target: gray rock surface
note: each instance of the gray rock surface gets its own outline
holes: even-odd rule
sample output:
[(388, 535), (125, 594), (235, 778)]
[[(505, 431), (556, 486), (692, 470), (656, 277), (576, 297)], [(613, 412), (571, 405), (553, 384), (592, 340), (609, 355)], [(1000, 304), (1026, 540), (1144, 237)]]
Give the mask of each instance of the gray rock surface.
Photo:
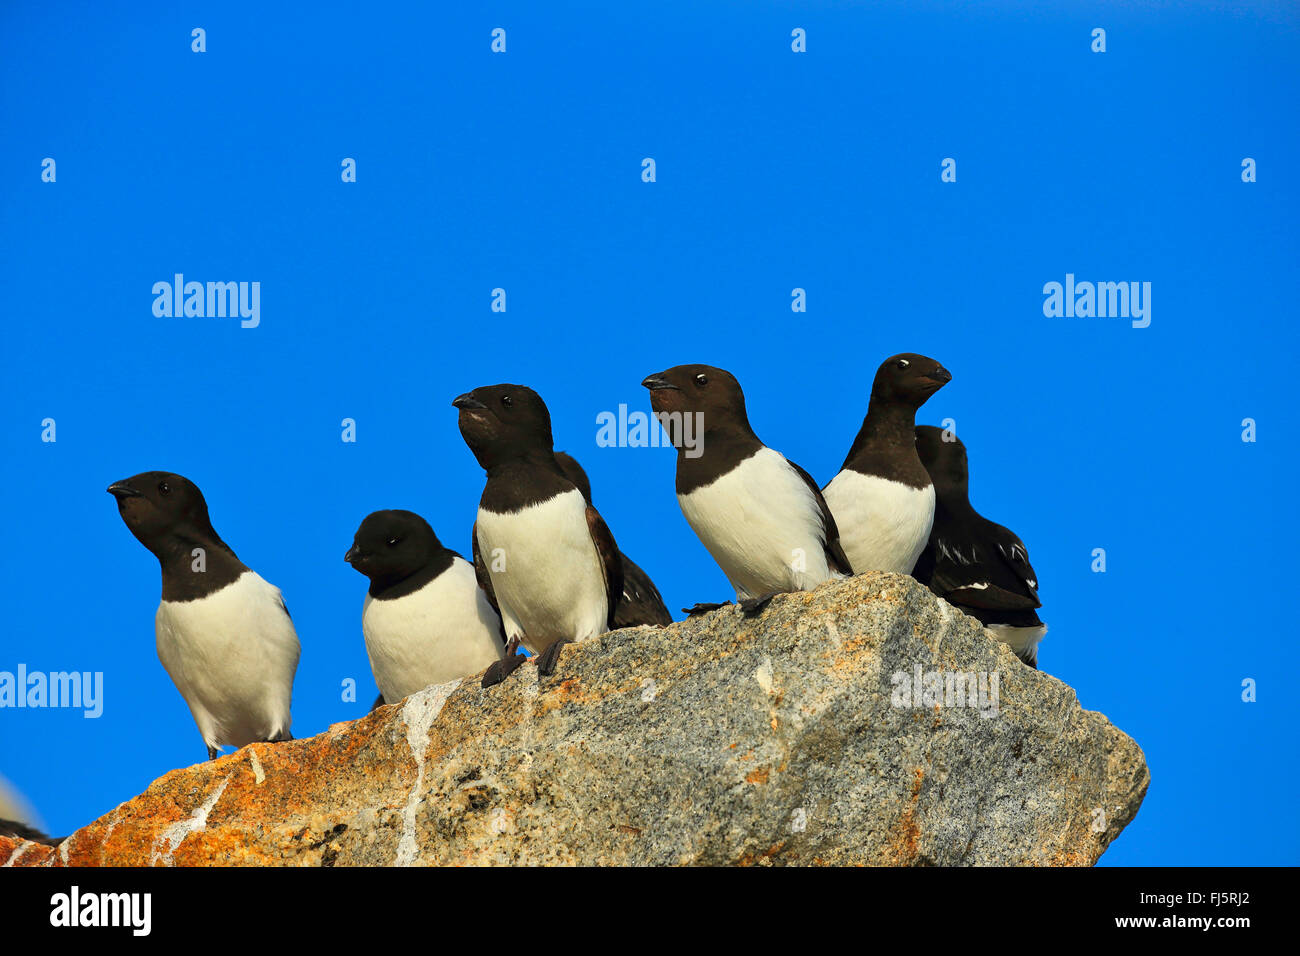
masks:
[[(540, 683), (529, 665), (486, 692), (473, 680), (431, 688), (314, 738), (248, 747), (223, 759), (170, 773), (139, 796), (72, 837), (53, 857), (29, 846), (20, 862), (335, 864), (677, 864), (1091, 865), (1137, 812), (1150, 780), (1141, 749), (1102, 715), (1080, 709), (1074, 690), (1049, 675), (1026, 667), (983, 629), (906, 576), (872, 573), (806, 593), (778, 596), (760, 617), (747, 619), (733, 606), (665, 628), (624, 629), (566, 649), (555, 676)], [(973, 704), (949, 695), (945, 679), (972, 674), (977, 691)], [(904, 699), (919, 669), (931, 698)], [(941, 672), (940, 703), (933, 700), (935, 672)]]

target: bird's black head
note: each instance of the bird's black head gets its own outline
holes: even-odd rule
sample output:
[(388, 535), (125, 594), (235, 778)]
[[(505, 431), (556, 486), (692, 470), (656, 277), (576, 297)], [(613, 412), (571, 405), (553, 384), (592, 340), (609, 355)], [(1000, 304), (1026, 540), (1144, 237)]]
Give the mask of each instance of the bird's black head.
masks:
[(918, 408), (953, 378), (948, 370), (935, 360), (915, 353), (901, 353), (886, 360), (879, 368), (874, 379), (871, 398), (901, 403), (914, 409)]
[(552, 453), (553, 443), (549, 412), (541, 397), (532, 389), (522, 385), (502, 384), (480, 387), (459, 396), (452, 403), (459, 411), (459, 427), (465, 442), (485, 470), (504, 462)]
[(955, 436), (938, 427), (921, 425), (916, 427), (916, 442), (918, 455), (938, 490), (948, 489), (966, 494), (968, 478), (967, 454), (964, 444)]
[(121, 517), (130, 531), (145, 547), (158, 556), (175, 549), (179, 542), (214, 539), (219, 540), (212, 528), (205, 499), (198, 487), (187, 478), (170, 472), (150, 471), (111, 484), (106, 490), (115, 497)]
[(650, 390), (652, 408), (657, 413), (702, 414), (704, 430), (713, 431), (739, 425), (747, 432), (749, 428), (743, 391), (737, 379), (729, 372), (720, 368), (699, 364), (677, 366), (649, 376), (641, 384)]
[(430, 525), (420, 515), (404, 510), (382, 510), (371, 513), (364, 519), (355, 534), (353, 544), (344, 557), (353, 567), (381, 588), (405, 579), (441, 555), (444, 549)]
[(584, 470), (574, 458), (565, 452), (555, 452), (555, 458), (566, 478), (580, 490), (588, 504), (592, 503), (590, 481)]

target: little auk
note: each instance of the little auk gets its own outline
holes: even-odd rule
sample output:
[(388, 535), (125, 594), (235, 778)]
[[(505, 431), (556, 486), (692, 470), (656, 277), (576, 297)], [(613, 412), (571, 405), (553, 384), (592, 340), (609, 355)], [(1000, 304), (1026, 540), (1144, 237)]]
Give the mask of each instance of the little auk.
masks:
[(185, 700), (203, 738), (210, 759), (215, 759), (221, 746), (241, 747), (252, 742), (291, 739), (290, 701), (301, 646), (280, 591), (242, 563), (212, 527), (205, 498), (192, 480), (170, 472), (150, 471), (109, 485), (127, 529), (158, 559), (161, 567), (161, 601), (155, 617), (156, 649), (161, 662)]
[(981, 621), (998, 639), (1009, 645), (1023, 662), (1037, 668), (1037, 645), (1048, 630), (1035, 612), (1041, 605), (1038, 595), (1038, 576), (1029, 562), (1025, 545), (1012, 531), (981, 516), (970, 503), (968, 493), (968, 465), (965, 445), (954, 435), (932, 426), (916, 427), (918, 453), (934, 483), (937, 499), (935, 519), (928, 543), (917, 562), (912, 576), (951, 604)]
[(501, 616), (509, 642), (506, 658), (489, 668), (482, 681), (485, 688), (501, 681), (522, 662), (516, 650), (520, 644), (537, 656), (538, 675), (552, 675), (563, 645), (604, 633), (614, 627), (618, 603), (623, 592), (622, 565), (615, 540), (603, 520), (555, 459), (549, 410), (536, 392), (523, 385), (502, 384), (477, 388), (454, 399), (462, 437), (487, 475), (473, 530), (473, 558), (479, 585)]
[(476, 674), (502, 659), (505, 642), (500, 617), (478, 585), (474, 569), (463, 557), (442, 545), (432, 528), (420, 515), (404, 510), (381, 510), (364, 518), (344, 559), (371, 581), (362, 610), (362, 629), (371, 668), (385, 703), (393, 703), (425, 687)]
[[(805, 470), (761, 442), (749, 424), (742, 388), (731, 372), (699, 364), (678, 366), (645, 378), (641, 384), (650, 390), (651, 406), (677, 448), (676, 495), (685, 518), (728, 579), (744, 614), (758, 614), (776, 593), (811, 590), (827, 580), (853, 574), (849, 559), (841, 547), (836, 521), (815, 482)], [(686, 443), (688, 416), (699, 423), (696, 443)], [(687, 611), (698, 614), (720, 605), (700, 603)]]
[(951, 374), (935, 360), (907, 352), (887, 359), (878, 369), (872, 387), (867, 414), (840, 471), (824, 489), (825, 498), (839, 526), (843, 548), (857, 574), (873, 570), (909, 574), (928, 539), (934, 514), (935, 496), (931, 480), (919, 458), (915, 446), (915, 412), (927, 399), (951, 380)]

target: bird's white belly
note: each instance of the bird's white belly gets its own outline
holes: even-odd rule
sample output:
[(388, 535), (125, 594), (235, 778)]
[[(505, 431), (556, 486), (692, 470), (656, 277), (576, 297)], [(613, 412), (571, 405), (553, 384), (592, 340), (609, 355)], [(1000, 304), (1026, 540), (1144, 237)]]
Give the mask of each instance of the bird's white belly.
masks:
[(832, 576), (825, 559), (823, 521), (819, 504), (810, 488), (779, 452), (765, 448), (713, 482), (677, 497), (685, 518), (732, 584), (738, 600), (779, 592), (811, 590)]
[(508, 637), (519, 637), (528, 651), (539, 653), (556, 640), (580, 640), (607, 631), (608, 602), (604, 571), (587, 523), (585, 498), (576, 488), (541, 503), (507, 514), (478, 510), (477, 533), (480, 555), (487, 566)]
[(1047, 626), (1043, 624), (1029, 627), (1018, 627), (1000, 624), (991, 624), (986, 627), (998, 640), (1008, 645), (1021, 659), (1037, 664), (1037, 646), (1047, 632)]
[(935, 496), (932, 484), (920, 489), (895, 481), (844, 470), (833, 479), (823, 492), (838, 527), (841, 543), (855, 573), (876, 570), (907, 574), (912, 571), (929, 538), (935, 510)]
[(293, 682), (300, 651), (295, 629), (281, 602), (279, 590), (252, 571), (245, 571), (235, 582), (204, 598), (181, 602), (162, 601), (156, 615), (156, 645), (160, 660), (186, 701), (208, 746), (238, 746), (288, 735), (291, 727), (290, 706)]
[(391, 600), (365, 599), (362, 622), (366, 648), (374, 676), (386, 703), (393, 703), (428, 686), (476, 674), (500, 658), (503, 651), (496, 614), (478, 585), (471, 564), (456, 557), (451, 566), (416, 592)]

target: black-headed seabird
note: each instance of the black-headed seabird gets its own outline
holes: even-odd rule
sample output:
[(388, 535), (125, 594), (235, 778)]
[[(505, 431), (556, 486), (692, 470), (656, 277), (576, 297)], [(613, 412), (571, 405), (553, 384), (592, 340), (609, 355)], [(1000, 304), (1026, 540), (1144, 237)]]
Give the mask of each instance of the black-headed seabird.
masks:
[(371, 668), (385, 702), (393, 703), (426, 687), (478, 673), (503, 658), (504, 642), (501, 619), (478, 584), (473, 566), (455, 552), (443, 546), (425, 519), (407, 510), (384, 510), (371, 513), (362, 522), (344, 559), (371, 581), (362, 612), (362, 628)]
[(115, 497), (121, 517), (134, 536), (160, 560), (163, 590), (155, 622), (157, 655), (188, 705), (211, 758), (215, 759), (220, 746), (241, 747), (252, 742), (291, 739), (290, 704), (300, 645), (280, 590), (246, 567), (213, 529), (204, 497), (194, 482), (174, 473), (151, 471), (114, 483), (106, 490)]
[[(677, 428), (685, 421), (680, 416), (697, 415), (702, 427), (697, 448), (686, 446), (684, 429), (677, 439), (676, 495), (685, 518), (729, 580), (745, 613), (760, 612), (775, 593), (810, 590), (832, 577), (852, 575), (850, 561), (841, 549), (835, 520), (814, 480), (803, 469), (760, 441), (749, 424), (741, 385), (729, 371), (705, 365), (681, 365), (647, 377), (641, 384), (650, 390), (652, 407), (662, 422)], [(690, 612), (710, 609), (718, 605), (698, 604)]]
[(906, 352), (889, 358), (879, 367), (873, 383), (867, 414), (840, 471), (824, 489), (825, 498), (838, 524), (845, 553), (857, 574), (873, 570), (910, 574), (929, 536), (934, 510), (934, 489), (915, 449), (915, 412), (927, 399), (951, 380), (951, 374), (934, 359)]
[(1026, 663), (1037, 668), (1037, 645), (1048, 630), (1034, 610), (1040, 606), (1037, 574), (1031, 566), (1024, 543), (1012, 531), (981, 516), (969, 502), (967, 451), (954, 434), (945, 442), (943, 430), (932, 426), (917, 426), (917, 450), (934, 483), (938, 502), (930, 538), (913, 572), (914, 577), (950, 603), (978, 619)]
[(500, 614), (510, 641), (506, 659), (490, 667), (483, 680), (484, 687), (500, 681), (520, 663), (515, 649), (519, 643), (537, 656), (538, 674), (552, 674), (562, 645), (612, 630), (623, 585), (618, 547), (603, 520), (555, 460), (549, 412), (539, 395), (527, 386), (503, 384), (478, 388), (455, 399), (462, 436), (487, 475), (473, 532), (473, 557), (479, 583)]

